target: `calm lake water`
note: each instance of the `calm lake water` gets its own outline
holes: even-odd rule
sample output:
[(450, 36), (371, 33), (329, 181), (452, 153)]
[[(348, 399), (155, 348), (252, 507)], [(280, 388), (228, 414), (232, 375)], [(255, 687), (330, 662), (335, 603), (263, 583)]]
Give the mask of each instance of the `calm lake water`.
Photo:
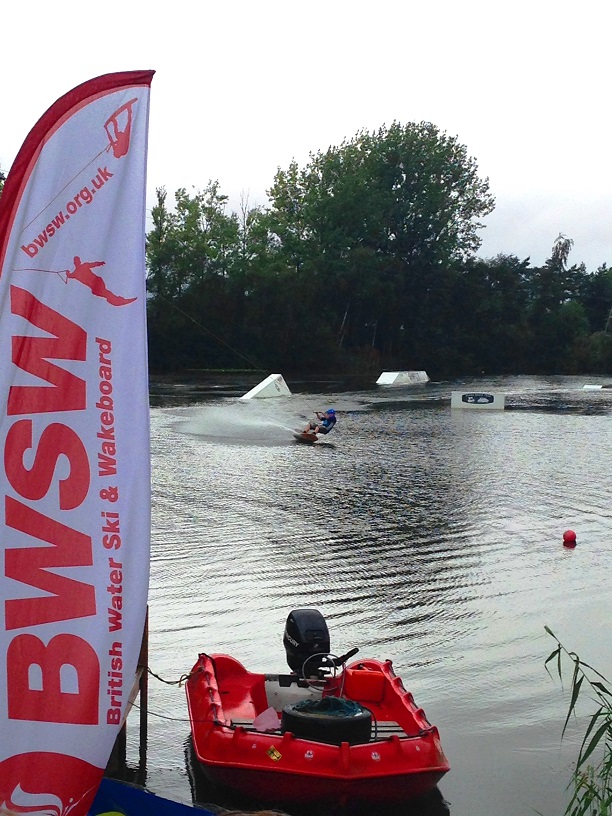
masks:
[[(444, 802), (430, 811), (453, 816), (560, 816), (565, 808), (567, 786), (585, 718), (560, 739), (569, 697), (543, 667), (555, 643), (543, 628), (548, 625), (567, 647), (610, 677), (612, 673), (610, 626), (612, 390), (583, 391), (583, 384), (608, 382), (594, 377), (487, 379), (396, 387), (288, 380), (292, 397), (242, 401), (238, 398), (264, 378), (258, 377), (151, 384), (153, 534), (150, 599), (150, 669), (165, 680), (175, 681), (192, 668), (199, 652), (228, 652), (254, 671), (286, 671), (282, 635), (287, 614), (296, 607), (317, 607), (328, 620), (332, 651), (338, 654), (358, 645), (361, 657), (388, 658), (439, 732), (452, 768), (438, 786)], [(151, 677), (149, 697), (148, 789), (172, 799), (193, 801), (185, 753), (189, 730), (184, 690)], [(338, 411), (337, 431), (315, 447), (295, 443), (290, 432), (330, 405)], [(506, 411), (459, 411), (449, 408), (452, 390), (497, 391), (506, 394)], [(579, 544), (573, 551), (562, 547), (563, 531), (574, 529)], [(132, 715), (128, 749), (134, 755), (138, 720)]]

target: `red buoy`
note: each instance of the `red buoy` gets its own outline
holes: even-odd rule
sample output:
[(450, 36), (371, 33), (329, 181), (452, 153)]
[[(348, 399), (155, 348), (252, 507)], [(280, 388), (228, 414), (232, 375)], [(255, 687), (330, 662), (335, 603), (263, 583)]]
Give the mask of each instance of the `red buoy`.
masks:
[(572, 530), (566, 530), (563, 534), (563, 546), (569, 548), (574, 548), (576, 545), (576, 533)]

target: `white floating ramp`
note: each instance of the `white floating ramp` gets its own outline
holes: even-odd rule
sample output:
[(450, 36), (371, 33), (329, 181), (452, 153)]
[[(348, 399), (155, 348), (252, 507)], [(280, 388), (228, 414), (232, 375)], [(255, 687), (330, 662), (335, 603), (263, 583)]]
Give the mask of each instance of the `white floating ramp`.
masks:
[(425, 371), (397, 371), (393, 372), (382, 372), (376, 383), (380, 385), (409, 385), (428, 382), (429, 378)]
[(606, 384), (607, 385), (590, 384), (587, 384), (583, 385), (583, 390), (595, 390), (608, 389), (612, 389), (612, 385)]
[(271, 398), (285, 396), (290, 396), (291, 392), (284, 379), (281, 374), (271, 374), (265, 379), (241, 397), (241, 399), (266, 398)]
[(485, 392), (469, 392), (453, 391), (451, 394), (451, 408), (456, 409), (491, 410), (504, 410), (505, 406), (505, 394)]

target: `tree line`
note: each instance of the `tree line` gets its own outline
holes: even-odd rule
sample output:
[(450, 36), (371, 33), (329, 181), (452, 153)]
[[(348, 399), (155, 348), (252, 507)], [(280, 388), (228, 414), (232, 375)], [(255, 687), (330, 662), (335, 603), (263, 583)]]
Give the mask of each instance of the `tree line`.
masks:
[(476, 256), (482, 219), (495, 208), (488, 180), (479, 178), (477, 165), (464, 146), (430, 123), (394, 123), (375, 132), (362, 131), (340, 145), (312, 154), (303, 168), (294, 161), (276, 172), (265, 207), (251, 207), (243, 197), (238, 212), (226, 213), (227, 201), (216, 181), (192, 195), (180, 188), (170, 208), (165, 190), (159, 188), (147, 239), (150, 357), (153, 370), (244, 367), (245, 360), (264, 371), (357, 373), (382, 370), (426, 369), (434, 377), (487, 373), (604, 373), (612, 369), (612, 337), (607, 331), (612, 299), (612, 272), (605, 264), (590, 274), (583, 264), (567, 265), (573, 241), (561, 234), (552, 244), (551, 253), (542, 268), (509, 253), (485, 260)]
[(486, 259), (477, 256), (483, 219), (495, 209), (488, 179), (479, 178), (477, 163), (460, 142), (429, 123), (396, 123), (373, 132), (363, 130), (340, 144), (312, 154), (302, 168), (294, 161), (274, 175), (266, 206), (251, 206), (243, 195), (238, 211), (228, 212), (228, 201), (216, 180), (192, 194), (180, 188), (169, 203), (165, 188), (158, 189), (146, 243), (150, 371), (160, 373), (187, 369), (252, 368), (264, 371), (369, 374), (383, 370), (425, 369), (434, 378), (481, 374), (606, 373), (612, 369), (612, 334), (608, 333), (612, 301), (612, 271), (605, 263), (592, 273), (581, 264), (568, 265), (573, 240), (561, 234), (552, 243), (550, 256), (540, 268), (510, 253)]

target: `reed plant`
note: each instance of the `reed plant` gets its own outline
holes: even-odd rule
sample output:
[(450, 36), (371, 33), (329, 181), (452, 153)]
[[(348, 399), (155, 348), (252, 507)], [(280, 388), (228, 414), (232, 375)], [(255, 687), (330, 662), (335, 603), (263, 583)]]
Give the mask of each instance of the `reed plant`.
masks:
[(560, 682), (571, 673), (570, 700), (562, 732), (563, 739), (571, 718), (576, 715), (576, 707), (579, 700), (587, 693), (596, 707), (594, 713), (590, 714), (573, 773), (567, 788), (571, 796), (565, 811), (566, 816), (612, 816), (612, 693), (609, 682), (601, 673), (585, 662), (574, 652), (568, 650), (546, 625), (545, 630), (556, 641), (557, 646), (545, 661), (546, 670), (550, 674), (549, 665), (555, 666)]

